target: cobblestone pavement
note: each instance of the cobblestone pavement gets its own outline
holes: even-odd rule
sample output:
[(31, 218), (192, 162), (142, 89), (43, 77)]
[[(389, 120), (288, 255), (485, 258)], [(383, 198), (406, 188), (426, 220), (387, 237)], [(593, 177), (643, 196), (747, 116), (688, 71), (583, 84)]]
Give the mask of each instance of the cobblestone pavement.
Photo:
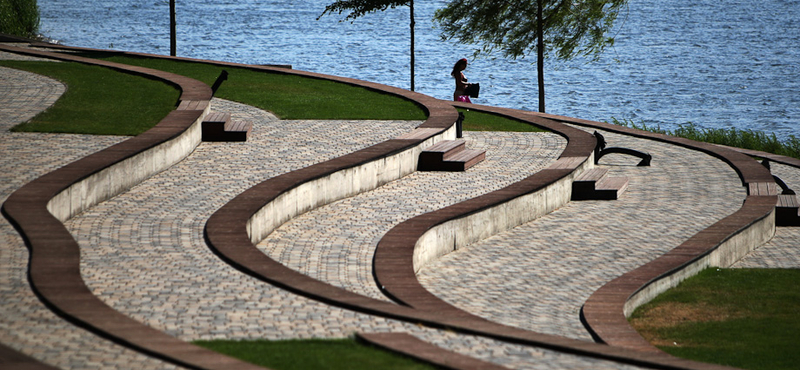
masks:
[[(202, 143), (189, 158), (128, 191), (73, 218), (66, 224), (82, 247), (82, 273), (88, 285), (105, 303), (146, 324), (186, 340), (221, 338), (238, 339), (276, 339), (349, 336), (354, 332), (404, 331), (458, 352), (515, 368), (530, 369), (633, 368), (618, 364), (431, 329), (343, 310), (300, 297), (253, 279), (233, 269), (213, 255), (203, 241), (202, 228), (209, 215), (240, 192), (264, 179), (347, 153), (411, 130), (418, 122), (392, 121), (281, 121), (259, 109), (215, 99), (213, 108), (254, 123), (252, 138), (246, 143)], [(603, 163), (614, 173), (631, 177), (631, 186), (620, 200), (611, 202), (573, 202), (550, 215), (446, 256), (422, 272), (421, 281), (438, 295), (470, 311), (510, 325), (581, 339), (589, 338), (577, 319), (577, 307), (601, 284), (659, 254), (739, 206), (744, 194), (737, 176), (725, 165), (681, 149), (606, 133), (610, 145), (642, 148), (654, 154), (653, 167), (640, 168), (616, 157)], [(293, 268), (350, 290), (380, 298), (371, 279), (371, 249), (388, 228), (414, 215), (485, 192), (533, 172), (553, 160), (565, 142), (552, 134), (468, 133), (469, 147), (488, 149), (486, 162), (462, 174), (416, 173), (367, 193), (331, 204), (290, 221), (260, 244), (262, 249)], [(61, 368), (144, 368), (163, 368), (168, 366), (107, 342), (61, 320), (44, 307), (32, 293), (26, 279), (27, 251), (15, 230), (3, 219), (0, 223), (0, 284), (3, 300), (0, 306), (0, 342)], [(120, 138), (8, 133), (6, 129), (50, 105), (61, 91), (52, 80), (0, 68), (0, 140), (3, 156), (0, 165), (8, 179), (0, 185), (2, 200), (21, 185), (63, 164), (124, 139)], [(692, 193), (693, 204), (679, 205), (671, 194), (679, 191)], [(695, 166), (712, 172), (702, 174), (669, 170), (672, 165)], [(787, 168), (780, 176), (793, 185), (800, 171)], [(779, 241), (774, 248), (799, 254)], [(12, 116), (1, 109), (17, 114), (27, 108), (31, 113)], [(754, 260), (780, 258), (769, 255)]]
[(201, 143), (189, 158), (128, 191), (68, 221), (67, 226), (82, 246), (82, 273), (90, 289), (109, 305), (140, 321), (186, 340), (220, 338), (305, 338), (319, 336), (345, 336), (357, 329), (366, 329), (373, 323), (371, 318), (342, 311), (332, 312), (327, 306), (300, 299), (236, 271), (213, 254), (203, 240), (203, 226), (212, 213), (241, 192), (268, 178), (351, 152), (411, 130), (421, 122), (337, 121), (279, 121), (271, 114), (251, 107), (215, 99), (212, 103), (213, 110), (231, 112), (234, 120), (247, 120), (255, 124), (251, 136), (245, 143)]

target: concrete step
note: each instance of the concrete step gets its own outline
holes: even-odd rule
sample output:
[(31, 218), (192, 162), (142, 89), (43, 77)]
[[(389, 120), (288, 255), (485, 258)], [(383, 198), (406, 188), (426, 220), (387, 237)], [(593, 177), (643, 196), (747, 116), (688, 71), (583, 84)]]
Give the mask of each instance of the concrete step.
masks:
[(444, 161), (446, 155), (455, 153), (465, 149), (466, 140), (460, 139), (458, 140), (445, 140), (424, 149), (420, 155), (420, 161), (425, 160), (425, 161), (440, 162)]
[(795, 194), (782, 194), (778, 196), (778, 201), (776, 205), (775, 220), (777, 226), (800, 226), (800, 202)]
[(625, 177), (607, 177), (608, 170), (604, 168), (600, 168), (596, 167), (585, 171), (579, 175), (573, 180), (572, 189), (572, 200), (617, 200), (627, 188), (629, 183), (629, 179)]
[(445, 159), (442, 163), (442, 170), (447, 171), (464, 171), (477, 164), (485, 159), (485, 150), (465, 149), (454, 154), (446, 156)]
[(590, 193), (595, 191), (596, 183), (607, 175), (608, 169), (596, 167), (585, 171), (578, 175), (573, 181), (573, 193), (578, 192), (586, 192)]
[(252, 129), (252, 123), (246, 122), (232, 121), (230, 113), (222, 112), (210, 112), (206, 117), (202, 123), (202, 141), (210, 142), (235, 141), (246, 141)]
[(423, 150), (419, 157), (418, 170), (423, 171), (464, 171), (485, 159), (485, 151), (466, 149), (466, 141), (462, 139), (457, 140), (445, 140)]

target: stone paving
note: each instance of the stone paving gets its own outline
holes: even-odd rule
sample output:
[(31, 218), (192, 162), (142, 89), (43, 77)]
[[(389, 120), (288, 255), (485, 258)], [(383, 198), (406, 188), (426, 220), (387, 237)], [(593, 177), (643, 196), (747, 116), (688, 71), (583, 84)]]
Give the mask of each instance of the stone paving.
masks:
[[(265, 111), (217, 99), (213, 108), (254, 123), (252, 138), (246, 143), (202, 143), (189, 158), (128, 191), (73, 218), (66, 224), (82, 247), (82, 273), (89, 287), (106, 303), (139, 321), (186, 340), (219, 338), (240, 339), (260, 338), (275, 339), (348, 336), (355, 332), (405, 331), (448, 349), (515, 368), (538, 369), (635, 368), (624, 365), (431, 329), (343, 310), (300, 297), (253, 279), (233, 269), (213, 255), (203, 241), (202, 228), (209, 215), (241, 191), (265, 179), (361, 148), (411, 130), (418, 122), (394, 121), (280, 121)], [(643, 149), (654, 154), (653, 167), (635, 167), (623, 157), (602, 160), (612, 173), (631, 177), (631, 186), (618, 202), (573, 202), (550, 215), (446, 256), (421, 272), (421, 281), (437, 295), (479, 315), (522, 328), (589, 340), (576, 315), (581, 303), (602, 283), (666, 251), (700, 229), (738, 208), (744, 196), (738, 177), (723, 163), (680, 148), (606, 133), (610, 145)], [(462, 174), (416, 173), (375, 190), (319, 208), (288, 222), (259, 245), (266, 252), (295, 269), (352, 291), (383, 299), (371, 279), (371, 250), (385, 230), (410, 217), (485, 192), (538, 170), (554, 159), (565, 142), (554, 134), (467, 133), (470, 147), (487, 149), (487, 161)], [(0, 246), (0, 342), (61, 368), (141, 368), (165, 368), (170, 366), (117, 346), (64, 322), (44, 307), (30, 290), (26, 279), (27, 249), (7, 220), (0, 221), (3, 242)], [(51, 80), (0, 68), (0, 118), (2, 125), (0, 147), (6, 154), (0, 162), (3, 174), (2, 199), (23, 184), (59, 166), (125, 138), (69, 135), (11, 134), (6, 129), (50, 105), (63, 88)], [(800, 268), (796, 228), (780, 228), (775, 239), (761, 250), (776, 250), (756, 258), (761, 249), (739, 263), (784, 262), (792, 257)], [(800, 170), (772, 165), (775, 173), (797, 189)], [(676, 192), (690, 193), (688, 204), (677, 204)], [(672, 170), (675, 165), (704, 172)]]
[(82, 274), (89, 288), (110, 306), (140, 321), (186, 340), (220, 338), (296, 338), (345, 336), (357, 329), (363, 330), (372, 326), (372, 318), (341, 311), (334, 313), (327, 306), (301, 299), (249, 277), (233, 269), (213, 254), (203, 240), (203, 228), (210, 215), (238, 194), (264, 180), (327, 159), (337, 157), (411, 130), (421, 122), (337, 121), (279, 121), (271, 114), (251, 107), (216, 99), (211, 103), (214, 110), (230, 112), (235, 120), (248, 120), (254, 124), (250, 139), (243, 143), (201, 143), (189, 158), (128, 191), (68, 221), (67, 226), (82, 246)]

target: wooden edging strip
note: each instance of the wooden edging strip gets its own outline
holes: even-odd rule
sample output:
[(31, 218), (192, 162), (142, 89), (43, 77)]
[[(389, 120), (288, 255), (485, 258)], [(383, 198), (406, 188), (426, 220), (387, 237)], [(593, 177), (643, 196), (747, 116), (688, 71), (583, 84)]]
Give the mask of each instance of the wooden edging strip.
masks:
[(57, 370), (57, 368), (43, 363), (29, 356), (23, 354), (13, 349), (2, 344), (0, 344), (0, 365), (5, 370)]
[[(45, 175), (15, 192), (3, 206), (3, 211), (18, 228), (32, 250), (31, 271), (39, 274), (34, 289), (50, 309), (77, 325), (120, 344), (166, 361), (192, 368), (223, 369), (231, 368), (246, 369), (259, 367), (183, 342), (124, 316), (93, 296), (80, 278), (79, 267), (79, 247), (60, 221), (49, 213), (45, 207), (37, 207), (81, 179), (108, 166), (153, 147), (166, 138), (163, 130), (176, 124), (162, 124), (153, 129), (129, 140), (83, 159), (86, 163), (103, 162), (101, 166), (91, 166), (85, 175), (69, 177), (69, 170), (61, 170)], [(276, 67), (256, 66), (134, 53), (119, 53), (254, 69), (336, 81), (373, 90), (402, 96), (423, 107), (429, 115), (428, 119), (413, 132), (353, 153), (271, 179), (241, 195), (246, 198), (277, 183), (281, 189), (287, 190), (313, 180), (369, 162), (374, 162), (418, 146), (432, 139), (453, 134), (457, 112), (448, 104), (424, 95), (393, 87), (362, 81)], [(205, 107), (205, 113), (212, 95), (208, 86), (192, 79), (159, 71), (96, 60), (16, 48), (10, 48), (5, 50), (31, 55), (101, 65), (130, 73), (158, 77), (183, 89), (181, 101), (192, 103), (179, 106)], [(41, 44), (35, 44), (41, 47), (76, 51), (101, 50)], [(144, 139), (155, 141), (145, 148), (121, 148)], [(206, 231), (207, 235), (216, 235), (237, 229), (222, 227), (218, 233)], [(218, 212), (217, 218), (225, 226), (224, 212)], [(42, 185), (52, 185), (45, 194), (41, 195)], [(243, 226), (241, 235), (247, 235), (246, 222), (235, 226)], [(281, 195), (268, 189), (267, 194)], [(299, 291), (290, 286), (284, 286), (290, 290)]]

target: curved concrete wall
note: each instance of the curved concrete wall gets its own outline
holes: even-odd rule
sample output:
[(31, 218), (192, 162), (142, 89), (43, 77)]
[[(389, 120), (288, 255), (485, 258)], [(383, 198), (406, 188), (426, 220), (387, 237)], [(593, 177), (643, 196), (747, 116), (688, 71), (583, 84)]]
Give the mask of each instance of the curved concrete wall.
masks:
[[(210, 104), (205, 104), (205, 109), (197, 111), (173, 111), (167, 119), (171, 116), (190, 114), (192, 122), (191, 126), (176, 137), (166, 141), (152, 148), (138, 153), (104, 168), (73, 184), (53, 197), (47, 204), (47, 209), (58, 219), (63, 222), (99, 203), (109, 199), (129, 189), (135, 185), (183, 160), (201, 143), (201, 123), (210, 110)], [(114, 151), (114, 146), (108, 150)]]
[(419, 155), (422, 149), (443, 140), (451, 140), (455, 138), (455, 123), (448, 128), (399, 152), (390, 154), (368, 162), (362, 163), (308, 180), (286, 190), (258, 210), (247, 222), (247, 231), (252, 243), (257, 244), (282, 224), (299, 215), (321, 206), (374, 189), (416, 171)]
[[(573, 172), (551, 183), (542, 189), (478, 211), (463, 217), (450, 220), (432, 227), (419, 238), (414, 247), (413, 266), (415, 274), (426, 265), (451, 252), (536, 219), (543, 216), (568, 203), (572, 193), (572, 182), (575, 176), (587, 169), (594, 167), (593, 152), (587, 157), (583, 158)], [(563, 162), (572, 161), (572, 157), (558, 160)], [(554, 166), (559, 167), (559, 161)]]
[(708, 267), (728, 267), (771, 239), (775, 232), (775, 214), (774, 210), (748, 225), (728, 238), (708, 253), (690, 263), (681, 266), (677, 269), (664, 274), (641, 288), (629, 297), (623, 308), (623, 314), (628, 318), (639, 307), (649, 302), (660, 294), (676, 286), (684, 280), (697, 274)]
[(584, 304), (581, 314), (586, 327), (598, 341), (611, 345), (651, 353), (664, 354), (638, 334), (628, 323), (627, 318), (635, 309), (707, 267), (727, 267), (771, 238), (775, 231), (775, 207), (777, 200), (777, 186), (768, 170), (755, 160), (737, 151), (716, 145), (597, 122), (550, 115), (544, 115), (560, 121), (668, 143), (699, 151), (715, 157), (727, 163), (737, 172), (748, 191), (748, 195), (740, 209), (698, 233), (658, 258), (609, 282), (593, 293)]

